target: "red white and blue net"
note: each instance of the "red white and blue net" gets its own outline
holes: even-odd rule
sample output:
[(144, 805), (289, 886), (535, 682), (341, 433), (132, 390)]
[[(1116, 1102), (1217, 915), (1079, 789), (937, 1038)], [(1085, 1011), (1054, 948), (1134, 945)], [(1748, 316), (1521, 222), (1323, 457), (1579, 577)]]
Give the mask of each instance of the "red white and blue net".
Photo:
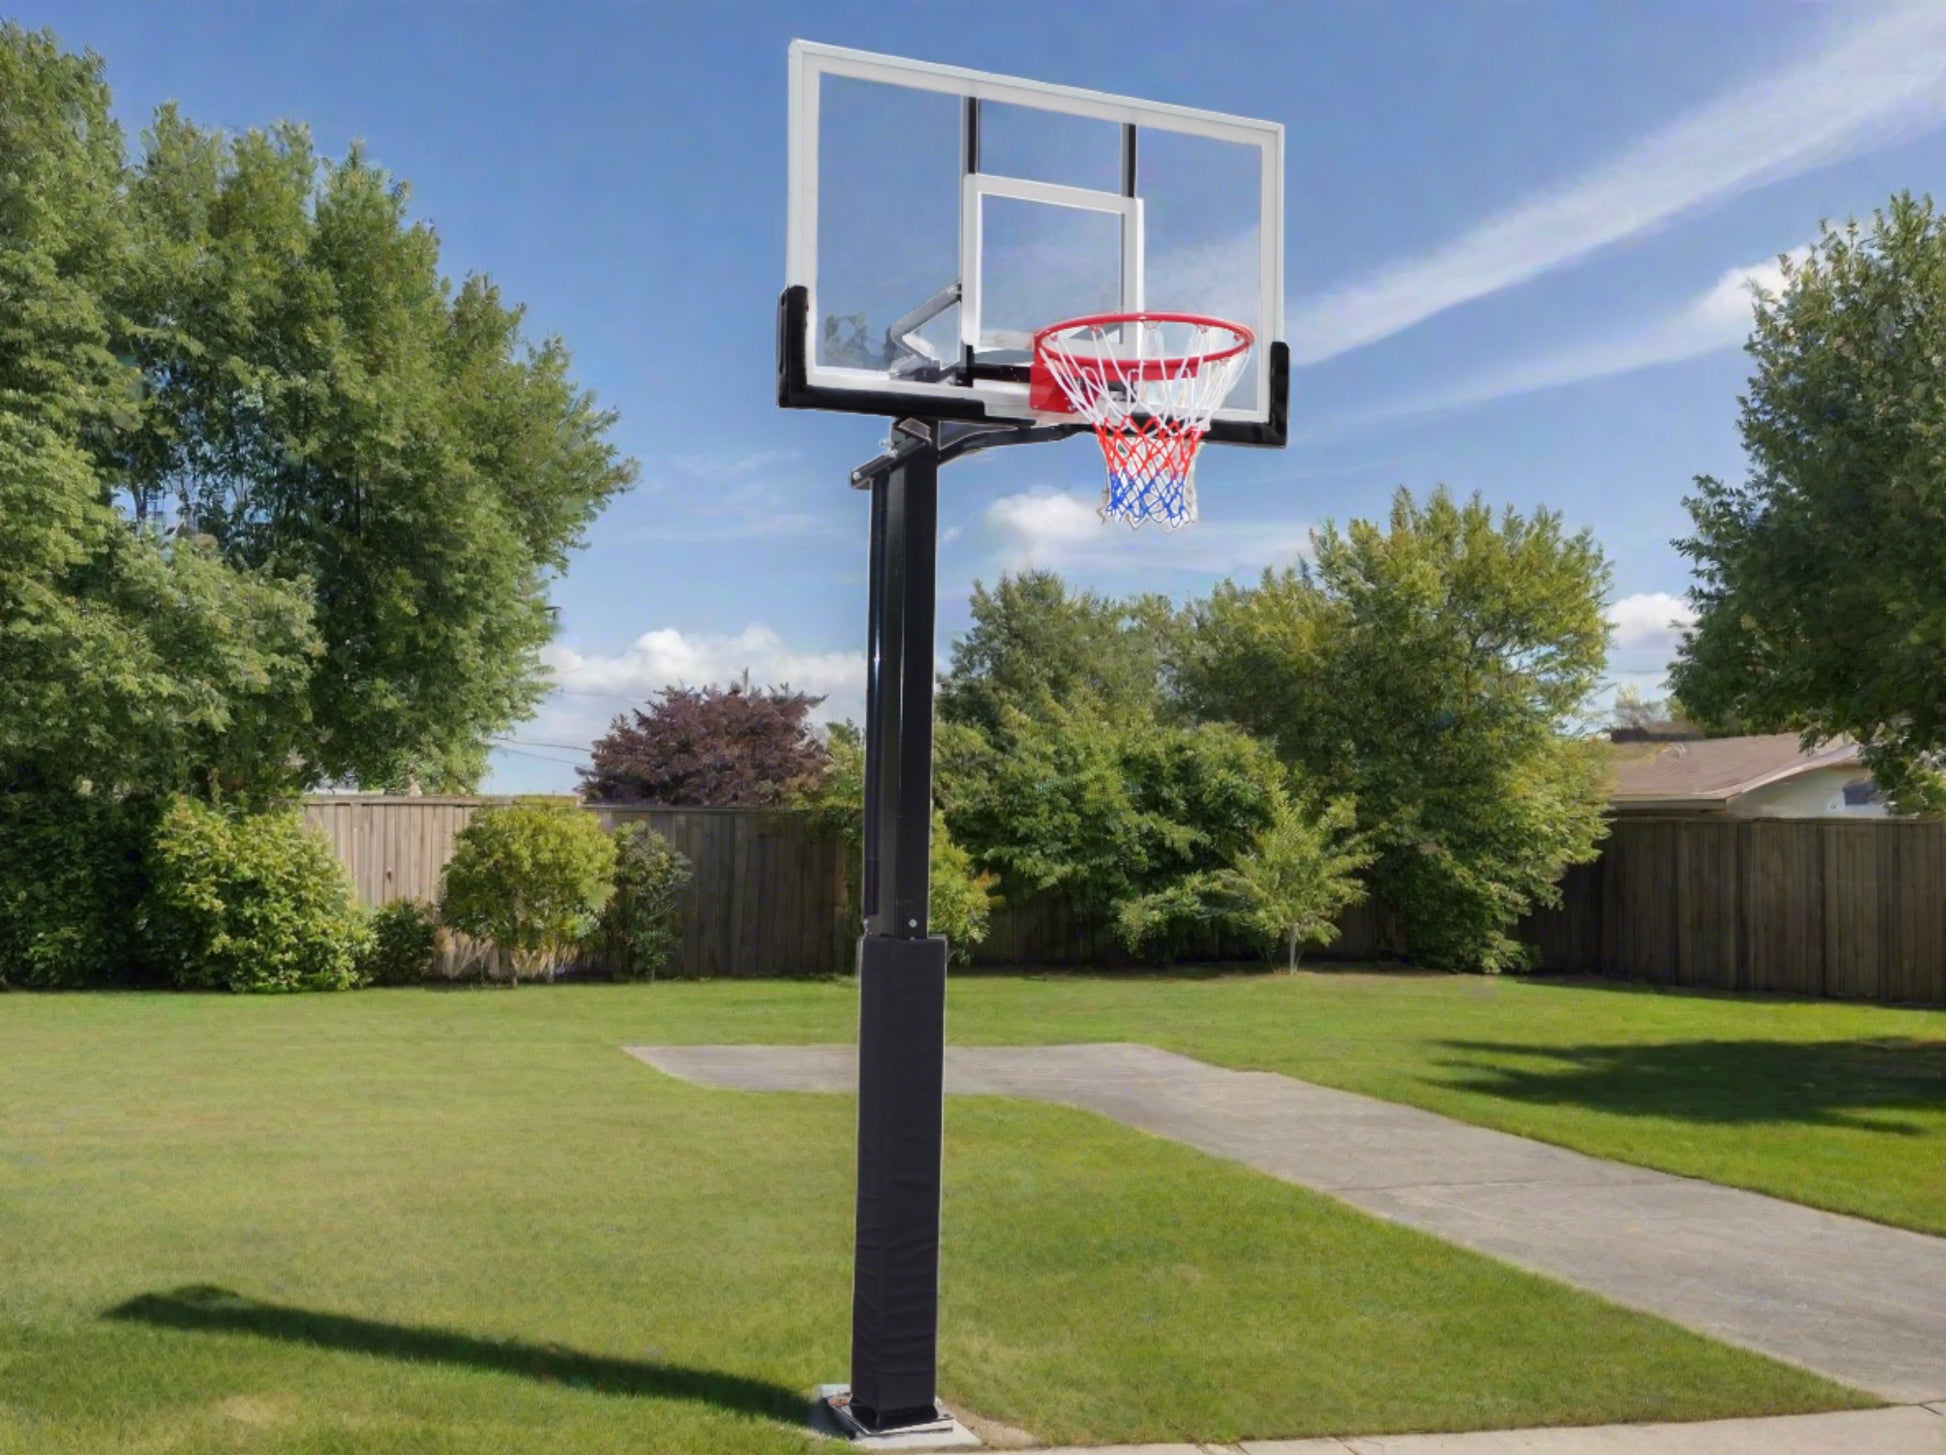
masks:
[(1037, 411), (1079, 414), (1092, 423), (1108, 467), (1101, 510), (1104, 519), (1124, 521), (1133, 528), (1152, 521), (1172, 530), (1197, 519), (1194, 467), (1212, 418), (1243, 373), (1255, 336), (1243, 325), (1197, 315), (1143, 312), (1077, 318), (1042, 329), (1035, 336), (1030, 402)]

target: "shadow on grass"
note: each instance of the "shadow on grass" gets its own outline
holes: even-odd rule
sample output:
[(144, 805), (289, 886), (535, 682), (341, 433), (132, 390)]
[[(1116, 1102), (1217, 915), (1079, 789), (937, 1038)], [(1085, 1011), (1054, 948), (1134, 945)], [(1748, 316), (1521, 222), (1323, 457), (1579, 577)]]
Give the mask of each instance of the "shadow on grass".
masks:
[[(958, 980), (994, 979), (999, 980), (1078, 981), (1117, 983), (1160, 983), (1184, 981), (1251, 980), (1291, 980), (1283, 960), (1245, 959), (1216, 961), (1183, 961), (1160, 965), (1135, 962), (1115, 964), (1016, 962), (954, 966), (951, 974)], [(1406, 979), (1453, 979), (1451, 972), (1423, 969), (1390, 962), (1361, 962), (1306, 958), (1299, 962), (1299, 974)], [(1483, 977), (1464, 977), (1486, 983)]]
[(1465, 1057), (1440, 1063), (1458, 1074), (1439, 1083), (1449, 1088), (1538, 1104), (1578, 1106), (1607, 1113), (1717, 1124), (1795, 1124), (1836, 1126), (1904, 1135), (1924, 1135), (1928, 1127), (1887, 1113), (1916, 1110), (1946, 1113), (1946, 1040), (1891, 1037), (1822, 1042), (1707, 1040), (1640, 1044), (1544, 1046), (1478, 1041), (1443, 1041), (1438, 1044)]
[(1732, 989), (1720, 987), (1683, 985), (1619, 975), (1550, 971), (1514, 972), (1502, 977), (1512, 982), (1558, 989), (1610, 992), (1615, 994), (1672, 999), (1712, 1001), (1757, 1006), (1808, 1004), (1886, 1012), (1891, 1015), (1938, 1016), (1946, 1007), (1936, 1002), (1883, 1002), (1865, 999), (1845, 999), (1781, 990)]
[(408, 1362), (455, 1365), (610, 1394), (685, 1399), (739, 1413), (796, 1421), (803, 1419), (806, 1396), (783, 1386), (726, 1372), (612, 1358), (561, 1347), (482, 1338), (446, 1329), (401, 1325), (262, 1302), (217, 1287), (200, 1285), (141, 1295), (105, 1312), (106, 1319), (198, 1332), (242, 1333), (321, 1348), (374, 1355)]

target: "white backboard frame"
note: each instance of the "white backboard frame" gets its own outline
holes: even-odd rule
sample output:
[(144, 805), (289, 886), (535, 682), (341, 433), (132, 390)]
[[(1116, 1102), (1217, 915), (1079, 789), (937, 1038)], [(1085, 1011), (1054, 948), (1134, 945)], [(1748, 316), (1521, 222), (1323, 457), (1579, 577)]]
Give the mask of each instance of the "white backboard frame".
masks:
[[(1282, 418), (1281, 375), (1268, 365), (1271, 348), (1283, 339), (1284, 128), (1282, 124), (798, 40), (790, 46), (786, 289), (803, 288), (808, 296), (801, 324), (807, 335), (818, 319), (819, 123), (821, 81), (832, 76), (1031, 108), (1259, 148), (1260, 156), (1259, 348), (1265, 365), (1254, 370), (1253, 398), (1231, 400), (1216, 416), (1217, 423), (1259, 426)], [(820, 363), (809, 336), (789, 343), (802, 351), (802, 382), (809, 392), (857, 393), (866, 412), (887, 412), (895, 395), (906, 412), (924, 414), (931, 403), (942, 413), (962, 418), (970, 395), (996, 417), (1029, 418), (1025, 383), (982, 378), (967, 383), (889, 378), (883, 371)], [(1129, 308), (1143, 306), (1141, 207), (1120, 196), (977, 172), (968, 174), (961, 223), (962, 262), (978, 259), (979, 199), (986, 194), (1121, 211), (1124, 218), (1124, 288)], [(978, 273), (962, 276), (961, 331), (969, 341), (978, 338)], [(1147, 299), (1157, 308), (1169, 308), (1170, 299)]]

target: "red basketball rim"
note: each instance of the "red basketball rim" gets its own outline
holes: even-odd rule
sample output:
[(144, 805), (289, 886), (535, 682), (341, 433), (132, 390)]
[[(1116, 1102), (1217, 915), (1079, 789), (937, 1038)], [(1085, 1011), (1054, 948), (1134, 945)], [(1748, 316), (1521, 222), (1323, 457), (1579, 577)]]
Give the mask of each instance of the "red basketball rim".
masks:
[(1256, 334), (1248, 326), (1218, 317), (1186, 313), (1139, 311), (1087, 315), (1065, 320), (1037, 330), (1033, 339), (1033, 355), (1038, 361), (1048, 340), (1066, 332), (1086, 328), (1106, 328), (1124, 324), (1171, 323), (1229, 331), (1237, 340), (1226, 348), (1135, 362), (1110, 355), (1079, 355), (1083, 363), (1096, 361), (1113, 366), (1121, 377), (1150, 381), (1169, 378), (1232, 358), (1253, 348)]

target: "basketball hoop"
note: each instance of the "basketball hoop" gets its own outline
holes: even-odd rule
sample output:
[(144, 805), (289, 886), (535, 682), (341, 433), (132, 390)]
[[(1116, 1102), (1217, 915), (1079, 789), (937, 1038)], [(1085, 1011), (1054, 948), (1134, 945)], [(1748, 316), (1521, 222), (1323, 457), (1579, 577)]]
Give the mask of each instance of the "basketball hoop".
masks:
[(1034, 334), (1029, 405), (1039, 412), (1081, 415), (1093, 425), (1108, 467), (1101, 512), (1104, 519), (1124, 521), (1133, 528), (1151, 520), (1173, 530), (1197, 518), (1194, 466), (1212, 418), (1240, 377), (1256, 338), (1245, 325), (1193, 314), (1139, 312), (1086, 316), (1051, 325)]

